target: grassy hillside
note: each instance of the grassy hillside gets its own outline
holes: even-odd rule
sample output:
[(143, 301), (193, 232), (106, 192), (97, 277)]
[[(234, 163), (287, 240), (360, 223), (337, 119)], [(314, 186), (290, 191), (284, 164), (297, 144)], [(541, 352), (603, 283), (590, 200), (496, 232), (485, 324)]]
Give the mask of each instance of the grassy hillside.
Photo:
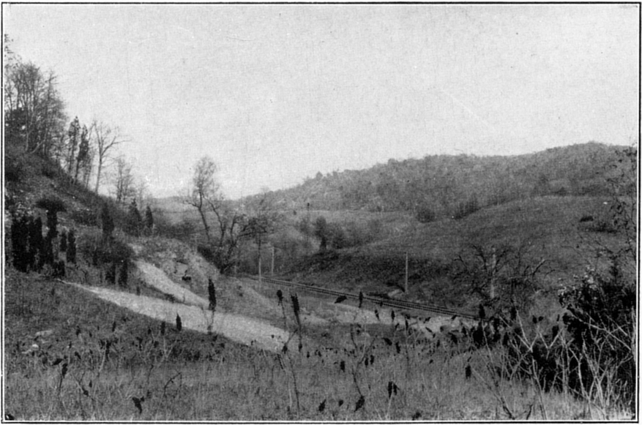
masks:
[(348, 170), (325, 175), (320, 174), (296, 187), (271, 193), (274, 200), (285, 208), (304, 210), (309, 203), (313, 209), (336, 210), (407, 211), (426, 221), (436, 218), (457, 215), (466, 203), (472, 202), (480, 207), (497, 204), (533, 196), (558, 195), (604, 195), (609, 193), (608, 176), (611, 172), (610, 165), (617, 162), (617, 150), (623, 148), (594, 143), (550, 149), (528, 155), (480, 157), (463, 155), (454, 156), (450, 155), (428, 156), (422, 159), (392, 160), (365, 170)]

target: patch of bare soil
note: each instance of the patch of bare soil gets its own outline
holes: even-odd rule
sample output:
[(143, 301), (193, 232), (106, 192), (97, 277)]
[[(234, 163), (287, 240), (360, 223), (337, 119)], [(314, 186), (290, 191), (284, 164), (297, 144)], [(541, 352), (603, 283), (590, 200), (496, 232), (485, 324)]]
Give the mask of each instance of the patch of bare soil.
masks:
[(148, 285), (170, 296), (176, 300), (184, 304), (208, 308), (209, 301), (197, 295), (185, 288), (177, 284), (167, 277), (166, 273), (157, 267), (140, 259), (134, 262), (139, 272), (139, 277)]
[(182, 327), (204, 333), (217, 333), (239, 343), (271, 351), (279, 351), (289, 339), (289, 333), (283, 330), (258, 320), (235, 314), (218, 312), (214, 313), (201, 306), (180, 304), (145, 296), (140, 296), (100, 287), (88, 287), (76, 284), (69, 283), (79, 288), (92, 293), (102, 299), (140, 314), (175, 325), (177, 316), (180, 316)]

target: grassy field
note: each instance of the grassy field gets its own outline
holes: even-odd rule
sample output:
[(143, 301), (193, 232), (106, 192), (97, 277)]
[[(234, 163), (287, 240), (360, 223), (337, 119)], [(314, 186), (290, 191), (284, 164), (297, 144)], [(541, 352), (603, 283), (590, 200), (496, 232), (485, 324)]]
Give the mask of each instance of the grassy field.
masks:
[[(20, 420), (385, 420), (393, 419), (454, 420), (548, 419), (601, 418), (602, 413), (558, 390), (544, 392), (528, 380), (507, 379), (500, 374), (502, 350), (471, 350), (466, 343), (454, 343), (446, 338), (429, 341), (401, 328), (349, 325), (305, 330), (310, 336), (319, 335), (324, 343), (285, 352), (273, 353), (236, 344), (222, 337), (176, 329), (99, 300), (79, 289), (54, 281), (8, 270), (5, 289), (5, 411)], [(294, 319), (288, 311), (290, 333), (295, 333)]]

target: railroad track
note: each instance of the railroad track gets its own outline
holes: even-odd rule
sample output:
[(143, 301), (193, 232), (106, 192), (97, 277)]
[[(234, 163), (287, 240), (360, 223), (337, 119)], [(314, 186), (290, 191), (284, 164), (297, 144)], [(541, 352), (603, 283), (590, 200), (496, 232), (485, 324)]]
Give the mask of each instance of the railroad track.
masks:
[[(363, 294), (363, 300), (368, 301), (374, 304), (401, 309), (419, 311), (429, 313), (453, 316), (457, 315), (463, 318), (477, 320), (477, 316), (468, 312), (456, 310), (429, 304), (423, 304), (400, 300), (386, 299)], [(269, 277), (262, 277), (261, 281), (272, 284), (302, 289), (320, 294), (336, 296), (336, 297), (343, 296), (347, 299), (359, 300), (359, 295), (330, 289), (321, 287), (308, 283), (288, 281)], [(249, 278), (258, 281), (259, 279), (256, 275), (240, 274), (239, 277)]]

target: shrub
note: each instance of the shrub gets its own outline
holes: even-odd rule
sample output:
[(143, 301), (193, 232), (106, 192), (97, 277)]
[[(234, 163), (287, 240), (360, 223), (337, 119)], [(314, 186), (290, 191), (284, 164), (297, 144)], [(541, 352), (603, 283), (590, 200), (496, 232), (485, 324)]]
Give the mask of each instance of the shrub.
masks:
[(48, 232), (47, 237), (53, 240), (58, 234), (57, 228), (58, 218), (57, 216), (58, 212), (66, 212), (66, 208), (63, 202), (59, 199), (55, 197), (45, 197), (38, 200), (35, 205), (38, 208), (45, 209), (47, 216), (47, 222)]
[(129, 260), (124, 260), (121, 265), (118, 276), (118, 285), (124, 288), (126, 288), (128, 283), (128, 278)]
[(416, 211), (415, 216), (418, 221), (422, 223), (428, 223), (434, 221), (436, 217), (434, 210), (427, 206), (421, 206), (416, 209)]
[(76, 264), (76, 242), (75, 233), (73, 229), (71, 229), (68, 234), (67, 237), (68, 241), (67, 245), (66, 257), (68, 262), (74, 264)]
[(67, 234), (66, 230), (63, 230), (61, 234), (60, 241), (60, 247), (59, 245), (60, 252), (66, 252), (67, 250)]
[(345, 233), (342, 227), (337, 223), (328, 223), (326, 233), (327, 231), (328, 244), (334, 248), (339, 249), (348, 247), (348, 241)]
[(104, 239), (98, 231), (92, 231), (90, 230), (83, 233), (79, 238), (77, 242), (77, 249), (86, 258), (91, 259), (93, 265), (96, 266), (112, 263), (119, 263), (129, 259), (134, 255), (130, 247), (125, 243), (115, 238)]
[(154, 220), (153, 213), (151, 208), (148, 204), (146, 207), (145, 214), (145, 218), (144, 223), (146, 228), (151, 230), (154, 224)]
[(76, 209), (72, 211), (69, 215), (70, 219), (76, 222), (76, 223), (91, 227), (100, 225), (99, 223), (96, 212), (90, 209), (86, 208)]
[(54, 163), (48, 160), (44, 160), (41, 164), (41, 174), (46, 177), (52, 179), (53, 179), (59, 175), (59, 167)]
[(111, 238), (113, 231), (115, 227), (113, 219), (109, 208), (106, 202), (101, 209), (100, 219), (102, 228), (103, 236), (105, 238)]
[(458, 203), (455, 208), (453, 215), (453, 218), (457, 220), (461, 219), (479, 210), (480, 206), (477, 197), (473, 194), (468, 200)]
[(124, 229), (126, 233), (135, 236), (139, 236), (142, 224), (142, 219), (139, 211), (137, 207), (136, 201), (137, 200), (133, 199), (129, 207)]
[(40, 252), (43, 245), (42, 226), (42, 221), (40, 217), (34, 219), (30, 218), (28, 222), (29, 230), (29, 242), (28, 240), (29, 248), (29, 262), (36, 271), (41, 267), (40, 261), (36, 261), (36, 257)]
[(216, 309), (216, 305), (217, 303), (216, 296), (216, 292), (215, 287), (213, 282), (210, 277), (210, 279), (208, 279), (208, 292), (209, 304), (209, 308), (213, 313)]
[(23, 158), (11, 158), (7, 155), (5, 155), (4, 177), (7, 182), (11, 182), (15, 183), (23, 181), (24, 175), (25, 166)]
[(27, 272), (29, 268), (30, 264), (28, 249), (28, 217), (24, 216), (14, 218), (11, 228), (11, 236), (12, 254), (13, 266), (18, 270), (22, 272)]
[(46, 265), (53, 266), (55, 258), (53, 247), (53, 239), (48, 234), (44, 239), (41, 246), (40, 255), (40, 261), (39, 268)]
[(314, 235), (320, 239), (320, 251), (325, 251), (327, 247), (328, 243), (328, 224), (326, 219), (322, 215), (316, 219), (314, 230)]
[(590, 269), (581, 279), (581, 283), (560, 293), (560, 302), (569, 312), (563, 316), (570, 338), (569, 346), (570, 354), (570, 370), (569, 385), (578, 395), (591, 398), (598, 392), (609, 398), (601, 401), (609, 404), (621, 400), (633, 408), (635, 403), (636, 367), (635, 363), (636, 305), (636, 289), (634, 284), (623, 277), (618, 258), (614, 256), (610, 258), (611, 268), (607, 274), (602, 274)]
[(107, 266), (105, 274), (105, 280), (109, 283), (115, 285), (116, 281), (116, 274), (117, 270), (116, 267), (116, 263), (112, 263)]

